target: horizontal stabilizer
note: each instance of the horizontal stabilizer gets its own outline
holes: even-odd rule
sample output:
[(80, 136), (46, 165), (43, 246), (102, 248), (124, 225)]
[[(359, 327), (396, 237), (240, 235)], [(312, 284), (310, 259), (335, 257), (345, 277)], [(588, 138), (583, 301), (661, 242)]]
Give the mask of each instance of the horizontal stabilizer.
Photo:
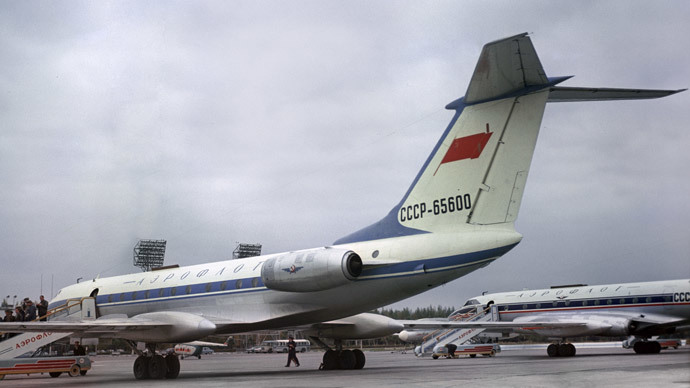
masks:
[(641, 99), (651, 99), (664, 97), (687, 90), (688, 89), (670, 90), (640, 89), (599, 88), (569, 87), (551, 87), (547, 102), (565, 102), (588, 101), (622, 100)]

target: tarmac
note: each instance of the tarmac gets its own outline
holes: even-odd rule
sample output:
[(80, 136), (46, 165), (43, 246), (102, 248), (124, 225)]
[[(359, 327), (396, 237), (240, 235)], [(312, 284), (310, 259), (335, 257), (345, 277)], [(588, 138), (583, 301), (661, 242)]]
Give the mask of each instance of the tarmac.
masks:
[(92, 357), (93, 367), (85, 376), (70, 377), (65, 374), (55, 379), (46, 375), (9, 375), (0, 381), (0, 388), (5, 387), (119, 387), (129, 385), (136, 387), (191, 387), (195, 388), (224, 386), (261, 387), (418, 387), (447, 387), (456, 386), (489, 387), (551, 387), (555, 386), (576, 387), (648, 387), (653, 386), (676, 387), (690, 387), (690, 346), (674, 350), (665, 350), (655, 355), (637, 355), (633, 351), (619, 348), (578, 348), (577, 356), (570, 358), (549, 358), (543, 349), (505, 350), (494, 357), (486, 357), (447, 359), (416, 358), (412, 352), (388, 351), (365, 351), (367, 362), (363, 370), (318, 371), (323, 353), (315, 351), (299, 354), (301, 367), (284, 367), (287, 357), (283, 354), (216, 353), (199, 359), (189, 358), (182, 360), (180, 376), (174, 380), (134, 380), (132, 368), (135, 357), (130, 355)]

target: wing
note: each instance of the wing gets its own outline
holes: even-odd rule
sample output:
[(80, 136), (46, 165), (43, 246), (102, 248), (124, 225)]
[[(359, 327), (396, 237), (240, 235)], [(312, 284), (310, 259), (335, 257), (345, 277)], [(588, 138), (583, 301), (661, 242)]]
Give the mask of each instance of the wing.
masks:
[(550, 321), (512, 322), (513, 321), (503, 322), (482, 321), (474, 322), (465, 322), (441, 320), (434, 321), (430, 320), (423, 321), (411, 320), (398, 320), (406, 329), (423, 329), (472, 328), (494, 329), (507, 330), (513, 329), (526, 330), (536, 330), (544, 328), (569, 328), (586, 326), (586, 322), (568, 321), (570, 322)]
[(26, 322), (0, 323), (0, 332), (40, 332), (73, 333), (82, 337), (121, 338), (137, 341), (154, 342), (173, 342), (194, 340), (215, 333), (216, 325), (207, 319), (198, 315), (173, 311), (164, 311), (141, 314), (130, 318), (124, 315), (106, 316), (93, 320), (78, 320), (52, 321), (44, 322), (40, 321)]

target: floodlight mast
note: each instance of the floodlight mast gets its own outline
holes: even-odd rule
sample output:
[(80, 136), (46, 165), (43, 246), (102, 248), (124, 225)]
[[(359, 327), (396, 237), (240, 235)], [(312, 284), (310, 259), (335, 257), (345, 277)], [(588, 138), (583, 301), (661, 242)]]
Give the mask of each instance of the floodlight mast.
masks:
[(164, 263), (164, 258), (167, 241), (165, 240), (140, 240), (135, 246), (133, 250), (134, 261), (134, 265), (141, 268), (143, 272), (151, 271), (152, 268), (161, 267)]
[(239, 243), (233, 252), (233, 259), (245, 258), (250, 257), (261, 256), (262, 246), (261, 244), (255, 244)]

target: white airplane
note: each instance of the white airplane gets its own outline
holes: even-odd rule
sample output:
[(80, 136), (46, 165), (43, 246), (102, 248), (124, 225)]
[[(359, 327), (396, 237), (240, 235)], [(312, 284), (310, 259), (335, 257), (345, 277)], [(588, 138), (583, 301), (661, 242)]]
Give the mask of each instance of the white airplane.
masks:
[(418, 329), (429, 328), (481, 328), (493, 332), (507, 332), (528, 333), (561, 340), (548, 346), (547, 351), (548, 356), (574, 356), (576, 352), (575, 346), (566, 342), (566, 338), (588, 336), (632, 336), (625, 343), (632, 345), (635, 352), (644, 354), (659, 353), (661, 349), (660, 343), (650, 337), (690, 330), (690, 279), (588, 286), (582, 285), (555, 287), (548, 289), (515, 291), (482, 295), (469, 299), (462, 308), (454, 312), (451, 317), (470, 314), (493, 305), (498, 309), (499, 321), (479, 322), (457, 322), (445, 321), (441, 324), (427, 321), (400, 321), (407, 327)]
[(69, 320), (28, 323), (0, 323), (0, 331), (27, 332), (31, 331), (72, 332), (81, 337), (112, 337), (127, 340), (139, 354), (133, 367), (135, 378), (175, 378), (179, 372), (179, 360), (155, 355), (156, 344), (190, 341), (212, 334), (228, 334), (260, 330), (308, 327), (317, 341), (319, 337), (336, 339), (336, 348), (325, 352), (323, 362), (326, 369), (337, 367), (348, 369), (364, 367), (365, 360), (362, 351), (341, 350), (341, 339), (373, 338), (398, 332), (403, 328), (394, 320), (370, 314), (361, 314), (426, 291), (486, 266), (515, 247), (523, 237), (514, 228), (546, 102), (664, 97), (680, 91), (574, 88), (556, 86), (571, 77), (547, 78), (528, 35), (521, 34), (484, 45), (465, 96), (446, 106), (456, 113), (400, 202), (381, 220), (324, 247), (104, 278), (98, 278), (65, 287), (56, 294), (50, 307), (55, 308), (71, 300), (93, 296), (96, 319)]
[(228, 338), (225, 343), (218, 343), (202, 341), (195, 341), (184, 343), (174, 345), (173, 349), (173, 353), (180, 356), (181, 358), (192, 357), (197, 357), (199, 360), (203, 354), (212, 354), (213, 350), (209, 347), (227, 347)]

